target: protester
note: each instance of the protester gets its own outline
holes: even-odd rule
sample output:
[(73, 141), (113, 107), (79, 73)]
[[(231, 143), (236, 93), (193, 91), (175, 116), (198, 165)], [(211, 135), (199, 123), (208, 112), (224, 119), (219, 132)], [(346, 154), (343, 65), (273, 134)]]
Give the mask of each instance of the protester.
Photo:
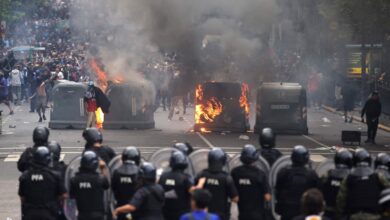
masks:
[(208, 207), (209, 207), (212, 200), (212, 196), (210, 192), (207, 190), (200, 189), (196, 189), (192, 194), (191, 199), (191, 206), (192, 212), (181, 216), (180, 220), (217, 220), (221, 219), (216, 215), (208, 212)]
[(370, 99), (366, 101), (366, 102), (362, 110), (361, 115), (362, 121), (364, 121), (364, 115), (366, 115), (367, 131), (367, 135), (368, 137), (365, 143), (369, 143), (376, 144), (375, 140), (377, 132), (379, 122), (379, 118), (381, 114), (382, 108), (382, 106), (379, 97), (379, 93), (375, 90), (371, 95)]
[(329, 218), (321, 216), (322, 211), (323, 213), (324, 207), (324, 201), (322, 193), (317, 189), (309, 189), (304, 193), (302, 197), (301, 204), (303, 214), (292, 219), (295, 220), (330, 220)]
[(21, 96), (22, 92), (21, 89), (23, 77), (21, 72), (20, 69), (19, 71), (20, 67), (19, 65), (15, 65), (15, 67), (11, 72), (10, 76), (12, 89), (12, 93), (13, 101), (14, 105), (21, 105)]
[(3, 72), (0, 71), (0, 104), (3, 103), (7, 106), (9, 110), (9, 114), (12, 115), (14, 114), (14, 112), (9, 101), (8, 96), (9, 90), (8, 92), (8, 87), (6, 78), (4, 76)]

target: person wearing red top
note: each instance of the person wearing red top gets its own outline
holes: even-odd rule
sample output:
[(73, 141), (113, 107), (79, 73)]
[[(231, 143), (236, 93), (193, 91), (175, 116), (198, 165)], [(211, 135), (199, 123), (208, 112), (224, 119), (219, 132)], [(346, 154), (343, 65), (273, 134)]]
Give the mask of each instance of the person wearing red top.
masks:
[(89, 82), (88, 84), (88, 88), (84, 95), (84, 103), (87, 114), (87, 119), (86, 128), (88, 128), (95, 127), (96, 121), (96, 117), (95, 113), (97, 109), (97, 104), (95, 92), (93, 84), (93, 82)]

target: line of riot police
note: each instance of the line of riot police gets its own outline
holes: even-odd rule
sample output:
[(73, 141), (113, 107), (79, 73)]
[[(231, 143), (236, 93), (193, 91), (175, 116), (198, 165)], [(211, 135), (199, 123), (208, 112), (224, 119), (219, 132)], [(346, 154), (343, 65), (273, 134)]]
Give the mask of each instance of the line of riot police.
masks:
[[(327, 160), (313, 169), (309, 152), (304, 146), (295, 146), (290, 156), (284, 156), (275, 149), (275, 136), (270, 128), (263, 129), (259, 139), (261, 148), (257, 149), (252, 145), (245, 145), (239, 156), (231, 158), (220, 148), (194, 151), (189, 143), (177, 143), (171, 148), (156, 152), (155, 157), (151, 156), (149, 162), (142, 158), (141, 153), (136, 147), (126, 147), (120, 155), (116, 156), (112, 148), (103, 145), (103, 136), (97, 129), (91, 128), (84, 131), (83, 136), (86, 141), (84, 152), (67, 166), (60, 160), (61, 147), (57, 142), (49, 141), (49, 129), (37, 126), (33, 133), (34, 147), (27, 148), (18, 161), (18, 169), (23, 173), (19, 180), (19, 195), (22, 201), (22, 220), (36, 220), (67, 219), (74, 220), (133, 219), (137, 220), (188, 219), (183, 217), (191, 211), (191, 193), (198, 189), (207, 189), (212, 196), (208, 211), (217, 214), (221, 220), (230, 220), (231, 203), (237, 203), (239, 220), (255, 220), (280, 218), (284, 220), (298, 220), (310, 216), (320, 219), (381, 219), (388, 219), (390, 203), (389, 178), (390, 156), (384, 153), (379, 154), (375, 160), (375, 170), (371, 166), (371, 156), (365, 149), (359, 148), (353, 153), (343, 148), (336, 152), (333, 161)], [(321, 190), (324, 198), (325, 207), (306, 208), (301, 212), (304, 199), (314, 187)]]

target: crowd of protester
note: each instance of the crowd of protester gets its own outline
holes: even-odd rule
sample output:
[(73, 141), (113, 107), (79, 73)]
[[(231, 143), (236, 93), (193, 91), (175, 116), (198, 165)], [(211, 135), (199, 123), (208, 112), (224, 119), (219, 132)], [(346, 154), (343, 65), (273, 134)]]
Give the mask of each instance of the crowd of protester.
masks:
[[(263, 129), (260, 135), (260, 148), (250, 145), (244, 145), (239, 158), (242, 165), (227, 168), (228, 157), (222, 148), (212, 148), (202, 163), (208, 164), (205, 169), (194, 174), (189, 171), (191, 164), (190, 156), (195, 151), (189, 143), (176, 143), (171, 150), (170, 158), (166, 158), (170, 165), (160, 174), (159, 168), (144, 159), (138, 147), (126, 147), (119, 158), (111, 147), (103, 145), (103, 137), (97, 128), (88, 128), (82, 133), (86, 143), (79, 165), (72, 163), (70, 167), (60, 160), (61, 148), (60, 144), (54, 141), (49, 141), (49, 128), (37, 127), (33, 133), (34, 147), (27, 148), (18, 161), (18, 170), (23, 172), (19, 180), (19, 194), (22, 205), (22, 219), (64, 219), (77, 214), (79, 220), (127, 219), (144, 220), (207, 220), (229, 220), (231, 216), (231, 203), (238, 203), (238, 220), (249, 220), (274, 219), (273, 210), (284, 220), (308, 220), (349, 219), (354, 220), (363, 219), (368, 220), (389, 219), (390, 196), (389, 183), (390, 155), (383, 153), (378, 154), (373, 164), (371, 156), (364, 148), (358, 148), (353, 152), (344, 148), (339, 148), (335, 154), (333, 164), (323, 176), (319, 176), (312, 167), (309, 150), (301, 145), (293, 147), (289, 158), (292, 164), (278, 168), (276, 181), (270, 185), (268, 173), (259, 164), (259, 158), (263, 158), (272, 166), (278, 167), (278, 160), (284, 160), (281, 153), (275, 149), (275, 136), (270, 128)], [(112, 192), (114, 209), (109, 208), (109, 200), (106, 193), (110, 188)]]

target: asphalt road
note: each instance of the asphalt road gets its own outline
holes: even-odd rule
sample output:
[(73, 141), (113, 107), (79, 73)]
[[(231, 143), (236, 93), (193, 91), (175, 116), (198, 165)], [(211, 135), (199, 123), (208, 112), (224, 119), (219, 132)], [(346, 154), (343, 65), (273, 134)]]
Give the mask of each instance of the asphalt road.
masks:
[[(223, 147), (230, 155), (238, 153), (243, 145), (248, 144), (258, 145), (258, 135), (250, 132), (244, 134), (232, 133), (197, 133), (192, 131), (193, 121), (193, 114), (192, 110), (186, 115), (184, 121), (180, 121), (176, 118), (172, 121), (168, 121), (167, 117), (168, 113), (159, 109), (155, 114), (156, 128), (149, 130), (104, 130), (104, 143), (112, 147), (119, 153), (126, 146), (139, 146), (145, 159), (153, 152), (160, 148), (171, 146), (174, 142), (188, 141), (196, 148), (209, 148), (215, 146)], [(16, 168), (16, 162), (24, 148), (31, 145), (31, 135), (33, 128), (40, 124), (47, 125), (47, 123), (38, 123), (38, 115), (29, 112), (26, 105), (15, 108), (15, 115), (9, 116), (5, 106), (1, 105), (0, 110), (3, 110), (3, 133), (0, 137), (0, 219), (20, 219), (19, 202), (17, 194), (19, 172)], [(281, 135), (277, 137), (277, 146), (284, 154), (288, 154), (293, 146), (299, 144), (307, 146), (311, 150), (312, 159), (319, 161), (323, 160), (327, 157), (333, 157), (335, 144), (341, 146), (341, 130), (358, 130), (365, 131), (365, 125), (357, 122), (345, 123), (341, 116), (322, 110), (310, 110), (308, 114), (309, 135)], [(69, 161), (80, 153), (83, 149), (83, 141), (80, 130), (51, 130), (51, 140), (59, 141), (63, 149), (63, 157), (65, 161)], [(375, 154), (379, 152), (390, 152), (390, 132), (378, 131), (377, 146), (369, 145), (361, 145)], [(251, 116), (251, 123), (253, 127), (255, 117)]]

